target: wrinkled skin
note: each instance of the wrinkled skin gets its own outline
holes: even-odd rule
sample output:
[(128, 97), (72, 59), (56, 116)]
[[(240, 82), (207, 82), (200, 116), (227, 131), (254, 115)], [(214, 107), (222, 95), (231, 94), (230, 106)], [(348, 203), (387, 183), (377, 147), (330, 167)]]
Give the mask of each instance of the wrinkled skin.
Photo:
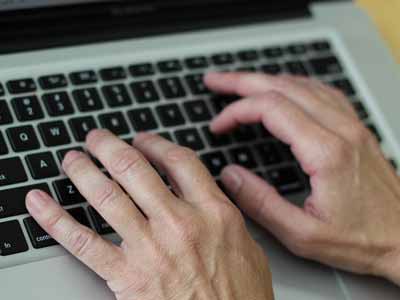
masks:
[[(122, 237), (123, 242), (119, 247), (107, 242), (91, 230), (76, 223), (59, 205), (43, 192), (33, 191), (28, 196), (27, 207), (38, 223), (68, 250), (105, 280), (118, 300), (140, 299), (145, 300), (221, 300), (262, 299), (273, 300), (271, 276), (266, 257), (261, 249), (251, 237), (247, 230), (241, 213), (220, 190), (211, 176), (192, 151), (173, 144), (156, 135), (140, 134), (135, 139), (135, 149), (106, 131), (97, 130), (90, 133), (87, 139), (88, 148), (106, 167), (115, 180), (123, 187), (126, 193), (117, 184), (106, 177), (85, 154), (77, 152), (68, 153), (63, 163), (63, 169), (90, 203)], [(168, 174), (174, 185), (175, 195), (170, 191), (148, 161), (145, 156)], [(128, 194), (134, 201), (129, 200)]]
[(346, 97), (340, 92), (316, 81), (300, 77), (284, 76), (276, 77), (254, 74), (210, 74), (205, 80), (212, 89), (219, 92), (240, 94), (244, 99), (229, 106), (213, 122), (211, 127), (214, 132), (221, 133), (228, 131), (240, 124), (260, 122), (275, 136), (290, 145), (303, 170), (310, 176), (312, 192), (302, 209), (293, 206), (279, 196), (275, 190), (246, 170), (236, 166), (230, 166), (223, 172), (223, 180), (238, 204), (243, 210), (282, 241), (293, 253), (338, 268), (358, 273), (382, 276), (400, 285), (400, 181), (391, 165), (386, 161), (375, 138), (369, 130), (364, 127)]
[[(56, 202), (43, 192), (33, 190), (27, 197), (27, 208), (38, 223), (69, 251), (104, 279), (118, 300), (140, 299), (145, 300), (200, 300), (273, 299), (272, 283), (267, 260), (263, 252), (250, 236), (239, 211), (221, 191), (194, 153), (152, 134), (139, 134), (131, 146), (106, 131), (96, 129), (87, 136), (87, 147), (91, 154), (100, 160), (115, 180), (111, 182), (84, 153), (70, 152), (62, 163), (65, 172), (93, 207), (98, 211), (124, 240), (119, 246), (107, 242), (91, 230), (76, 223)], [(211, 124), (211, 130), (218, 134), (230, 131), (240, 124), (261, 123), (275, 136), (290, 145), (305, 172), (310, 176), (312, 192), (303, 208), (295, 207), (281, 197), (275, 189), (246, 169), (233, 165), (226, 167), (222, 174), (222, 179), (229, 193), (241, 209), (274, 235), (296, 255), (354, 272), (382, 276), (400, 285), (399, 235), (400, 221), (400, 183), (395, 173), (383, 156), (375, 139), (359, 120), (343, 94), (316, 81), (298, 77), (284, 76), (276, 77), (245, 73), (213, 74), (206, 75), (205, 82), (215, 92), (238, 94), (244, 98), (225, 109)], [(172, 193), (150, 164), (166, 173), (173, 187)]]

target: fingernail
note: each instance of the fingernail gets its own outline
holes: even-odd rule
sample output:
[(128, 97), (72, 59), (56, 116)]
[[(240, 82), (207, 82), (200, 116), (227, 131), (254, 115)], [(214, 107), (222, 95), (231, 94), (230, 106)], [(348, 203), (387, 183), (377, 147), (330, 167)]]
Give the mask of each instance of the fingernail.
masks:
[(243, 183), (243, 181), (242, 177), (236, 169), (235, 167), (227, 167), (222, 173), (222, 178), (223, 182), (226, 187), (230, 192), (230, 193), (235, 194), (239, 191)]
[(33, 212), (40, 213), (46, 207), (48, 203), (48, 199), (47, 195), (43, 192), (39, 190), (33, 190), (27, 195), (30, 210), (33, 210)]

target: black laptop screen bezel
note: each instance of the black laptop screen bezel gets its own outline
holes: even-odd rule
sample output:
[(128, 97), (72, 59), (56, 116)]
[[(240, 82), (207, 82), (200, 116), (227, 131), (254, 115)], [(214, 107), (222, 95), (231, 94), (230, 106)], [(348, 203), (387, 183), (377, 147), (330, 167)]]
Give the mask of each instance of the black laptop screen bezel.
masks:
[(97, 42), (175, 32), (251, 22), (274, 20), (299, 16), (304, 16), (308, 14), (308, 0), (250, 1), (244, 0), (125, 0), (123, 1), (116, 1), (85, 3), (77, 5), (53, 6), (30, 9), (7, 11), (0, 11), (0, 28), (6, 29), (0, 31), (0, 54), (19, 51)]

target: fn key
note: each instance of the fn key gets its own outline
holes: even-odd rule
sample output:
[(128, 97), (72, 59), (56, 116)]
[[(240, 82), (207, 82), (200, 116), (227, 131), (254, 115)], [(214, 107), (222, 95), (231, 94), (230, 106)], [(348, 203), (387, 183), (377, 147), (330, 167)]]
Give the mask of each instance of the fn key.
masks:
[(18, 221), (14, 220), (9, 222), (0, 223), (0, 256), (6, 256), (24, 252), (28, 250), (28, 246), (25, 239), (20, 225)]

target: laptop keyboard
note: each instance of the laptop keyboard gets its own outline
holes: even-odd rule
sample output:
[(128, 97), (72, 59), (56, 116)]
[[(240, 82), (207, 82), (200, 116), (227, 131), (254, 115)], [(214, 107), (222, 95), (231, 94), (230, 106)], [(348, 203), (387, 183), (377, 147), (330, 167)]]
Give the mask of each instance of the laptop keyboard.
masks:
[[(61, 169), (61, 163), (66, 153), (72, 149), (82, 151), (87, 133), (94, 128), (106, 128), (127, 141), (133, 140), (135, 132), (144, 131), (157, 132), (169, 140), (197, 151), (201, 159), (220, 185), (218, 177), (222, 169), (230, 163), (237, 163), (254, 171), (276, 187), (283, 196), (309, 191), (308, 178), (302, 172), (288, 146), (277, 140), (260, 125), (242, 126), (232, 133), (216, 137), (210, 131), (207, 124), (217, 114), (239, 97), (212, 94), (203, 83), (203, 75), (207, 70), (264, 72), (270, 74), (288, 73), (315, 77), (340, 89), (349, 96), (360, 117), (380, 141), (384, 141), (378, 129), (370, 120), (368, 112), (330, 43), (326, 39), (304, 43), (253, 49), (241, 49), (191, 57), (166, 59), (155, 62), (142, 62), (129, 65), (112, 66), (101, 69), (87, 69), (65, 74), (60, 72), (35, 78), (11, 78), (0, 83), (0, 256), (24, 255), (30, 251), (42, 251), (57, 244), (27, 213), (25, 206), (25, 196), (31, 189), (40, 189), (48, 192), (80, 222), (102, 234), (109, 234), (114, 231), (95, 210), (90, 207)], [(48, 255), (44, 251), (40, 258), (44, 259)], [(103, 168), (98, 161), (94, 160), (98, 166)], [(395, 167), (397, 162), (390, 160)]]

